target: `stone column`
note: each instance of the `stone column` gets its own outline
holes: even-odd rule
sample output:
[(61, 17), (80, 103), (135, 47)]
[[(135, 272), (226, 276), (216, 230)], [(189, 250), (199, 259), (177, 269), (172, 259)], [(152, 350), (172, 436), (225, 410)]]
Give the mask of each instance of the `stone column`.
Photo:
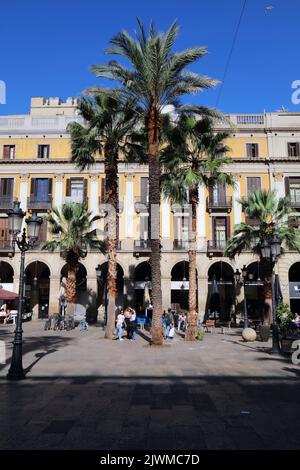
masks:
[[(23, 174), (21, 175), (20, 188), (20, 195), (19, 199), (21, 204), (20, 205), (21, 209), (26, 212), (27, 210), (27, 201), (28, 193), (29, 175), (27, 174)], [(25, 226), (25, 217), (23, 220), (22, 227), (22, 231)]]
[(59, 302), (60, 282), (60, 277), (58, 277), (50, 276), (49, 295), (49, 306), (48, 313), (49, 315), (57, 313), (59, 313)]
[(163, 310), (167, 310), (171, 305), (171, 278), (162, 278), (161, 282), (162, 290), (162, 306)]
[(90, 210), (92, 211), (92, 215), (94, 216), (98, 214), (99, 214), (99, 208), (98, 199), (99, 201), (98, 195), (99, 197), (98, 190), (98, 175), (93, 175), (91, 176), (90, 187)]
[(201, 321), (201, 323), (204, 319), (205, 314), (206, 310), (207, 297), (208, 293), (208, 280), (207, 276), (203, 277), (198, 276), (198, 317)]
[(276, 190), (278, 199), (279, 198), (287, 196), (286, 195), (284, 179), (284, 175), (280, 173), (273, 173), (273, 182), (271, 178), (273, 189), (275, 189)]
[(242, 221), (242, 209), (241, 205), (238, 201), (241, 197), (241, 190), (240, 175), (233, 175), (234, 180), (235, 184), (234, 191), (234, 198), (233, 202), (234, 212), (234, 225), (240, 224)]
[(199, 199), (197, 219), (197, 241), (198, 249), (201, 250), (205, 249), (204, 246), (206, 234), (206, 210), (205, 191), (204, 187), (201, 185), (199, 185), (198, 190), (198, 195)]
[(57, 207), (61, 207), (63, 203), (63, 174), (60, 174), (55, 176), (55, 206)]
[(134, 176), (130, 174), (126, 175), (125, 176), (126, 180), (125, 187), (126, 185), (125, 194), (125, 202), (124, 206), (125, 214), (125, 238), (129, 238), (133, 237), (133, 229), (134, 207), (134, 182), (133, 180)]

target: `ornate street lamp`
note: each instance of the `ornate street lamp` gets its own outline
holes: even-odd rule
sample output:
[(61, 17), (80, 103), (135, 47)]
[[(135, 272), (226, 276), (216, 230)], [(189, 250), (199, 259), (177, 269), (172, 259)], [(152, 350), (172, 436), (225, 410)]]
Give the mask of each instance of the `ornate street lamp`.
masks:
[(7, 211), (9, 231), (12, 235), (13, 239), (13, 252), (15, 252), (15, 245), (17, 245), (21, 253), (20, 268), (18, 311), (16, 321), (16, 326), (13, 344), (13, 350), (10, 368), (7, 375), (7, 379), (12, 380), (20, 380), (25, 378), (22, 362), (22, 332), (22, 317), (24, 301), (24, 280), (25, 258), (25, 252), (32, 248), (38, 238), (40, 227), (42, 223), (42, 218), (34, 214), (30, 217), (26, 219), (27, 229), (27, 236), (25, 227), (20, 238), (19, 235), (21, 232), (22, 225), (25, 214), (20, 207), (20, 202), (15, 201), (13, 208)]
[[(281, 253), (281, 242), (279, 237), (277, 233), (273, 233), (269, 240), (264, 240), (261, 245), (261, 256), (267, 260), (271, 263), (274, 263), (274, 268)], [(281, 352), (280, 348), (279, 331), (276, 315), (276, 310), (275, 285), (276, 281), (275, 270), (273, 267), (272, 276), (272, 316), (273, 320), (272, 333), (272, 345), (271, 354), (280, 354)]]

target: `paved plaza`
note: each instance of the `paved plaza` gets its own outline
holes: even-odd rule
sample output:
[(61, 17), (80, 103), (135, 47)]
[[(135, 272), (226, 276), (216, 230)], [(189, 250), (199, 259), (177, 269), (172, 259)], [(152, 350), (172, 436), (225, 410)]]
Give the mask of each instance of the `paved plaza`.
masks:
[(178, 449), (190, 450), (213, 449), (300, 449), (300, 368), (292, 364), (289, 358), (275, 358), (268, 354), (268, 344), (257, 342), (249, 344), (241, 341), (240, 330), (224, 335), (218, 332), (205, 334), (204, 342), (186, 343), (178, 335), (161, 348), (151, 347), (144, 336), (139, 335), (136, 342), (105, 340), (102, 329), (91, 325), (88, 332), (80, 332), (78, 328), (72, 331), (44, 331), (42, 321), (24, 323), (24, 366), (28, 373), (23, 382), (7, 382), (6, 375), (10, 358), (13, 325), (0, 325), (0, 339), (6, 342), (9, 357), (6, 365), (1, 365), (0, 378), (0, 449), (53, 449), (144, 450)]

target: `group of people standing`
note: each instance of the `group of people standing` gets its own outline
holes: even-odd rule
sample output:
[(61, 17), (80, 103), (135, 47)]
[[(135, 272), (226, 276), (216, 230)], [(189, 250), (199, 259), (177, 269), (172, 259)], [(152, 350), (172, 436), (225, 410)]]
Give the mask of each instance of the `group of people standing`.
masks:
[(183, 331), (185, 331), (187, 323), (187, 317), (185, 312), (181, 312), (175, 311), (174, 313), (170, 307), (167, 311), (168, 312), (164, 311), (163, 316), (163, 320), (164, 337), (165, 339), (169, 338), (173, 338), (175, 334), (175, 329), (176, 327), (178, 332)]
[(126, 329), (127, 333), (127, 338), (132, 341), (135, 341), (136, 339), (137, 322), (136, 319), (136, 312), (133, 308), (129, 307), (125, 309), (125, 312), (122, 308), (117, 316), (116, 323), (118, 339), (122, 341), (123, 339), (123, 334), (124, 328)]

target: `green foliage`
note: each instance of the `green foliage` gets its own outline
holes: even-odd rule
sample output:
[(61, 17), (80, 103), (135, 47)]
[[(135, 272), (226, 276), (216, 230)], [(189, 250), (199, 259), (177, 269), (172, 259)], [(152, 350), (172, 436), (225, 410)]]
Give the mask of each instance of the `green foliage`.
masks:
[(204, 332), (203, 328), (201, 329), (197, 332), (196, 337), (195, 335), (196, 340), (201, 341), (204, 339)]
[(43, 250), (53, 251), (59, 249), (64, 259), (68, 262), (76, 264), (80, 258), (84, 258), (87, 254), (88, 248), (98, 250), (104, 254), (106, 248), (105, 243), (97, 238), (98, 230), (92, 228), (93, 223), (100, 219), (100, 216), (92, 216), (92, 212), (87, 209), (85, 204), (72, 203), (63, 205), (61, 209), (53, 208), (53, 212), (48, 216), (49, 232), (58, 238), (56, 239), (44, 242), (42, 246)]
[[(133, 37), (126, 31), (119, 32), (110, 42), (110, 46), (105, 53), (120, 57), (120, 62), (113, 60), (103, 65), (94, 65), (91, 70), (98, 76), (115, 81), (120, 85), (118, 89), (118, 99), (124, 102), (129, 101), (133, 102), (141, 108), (145, 114), (143, 120), (150, 110), (155, 110), (157, 117), (163, 112), (166, 105), (173, 105), (175, 109), (181, 108), (180, 98), (184, 95), (196, 93), (215, 86), (218, 82), (208, 77), (186, 70), (187, 67), (206, 55), (208, 50), (204, 47), (197, 47), (175, 53), (173, 49), (179, 30), (176, 20), (165, 33), (158, 32), (152, 22), (148, 35), (142, 23), (138, 18), (138, 30)], [(219, 115), (221, 114), (200, 106), (185, 106), (181, 107), (187, 112), (198, 112), (202, 114)], [(110, 90), (101, 88), (101, 91), (109, 95), (114, 93)], [(98, 89), (94, 88), (89, 91), (94, 94)]]
[(234, 234), (232, 238), (228, 243), (226, 251), (226, 255), (232, 258), (236, 255), (238, 255), (244, 250), (249, 250), (260, 255), (260, 251), (261, 244), (264, 240), (268, 240), (274, 233), (277, 233), (281, 241), (286, 243), (289, 248), (300, 251), (300, 232), (294, 223), (299, 221), (299, 217), (291, 216), (292, 210), (289, 197), (277, 198), (277, 191), (258, 190), (251, 193), (248, 198), (243, 198), (239, 201), (244, 211), (249, 217), (257, 220), (257, 224), (253, 225), (242, 223), (235, 226)]
[(72, 161), (82, 170), (86, 169), (95, 164), (97, 155), (99, 158), (103, 155), (107, 161), (116, 164), (121, 153), (131, 161), (137, 159), (142, 160), (144, 155), (143, 136), (137, 129), (136, 125), (139, 117), (138, 110), (132, 102), (120, 103), (118, 99), (118, 93), (116, 92), (111, 97), (104, 93), (98, 93), (91, 97), (84, 97), (80, 99), (77, 108), (80, 114), (84, 120), (84, 124), (73, 122), (68, 125), (68, 130), (71, 136)]
[(276, 310), (276, 317), (279, 327), (281, 328), (285, 326), (287, 322), (290, 322), (293, 318), (293, 313), (292, 313), (288, 304), (281, 303), (277, 305)]
[(186, 191), (197, 190), (199, 183), (210, 189), (220, 182), (230, 185), (235, 185), (232, 176), (224, 170), (225, 165), (229, 165), (234, 162), (226, 155), (229, 149), (223, 141), (230, 135), (226, 132), (215, 133), (212, 119), (207, 117), (197, 120), (195, 118), (185, 114), (181, 114), (175, 126), (169, 129), (167, 138), (169, 143), (161, 152), (161, 160), (164, 170), (161, 183), (163, 193), (177, 203), (182, 204), (188, 200)]

